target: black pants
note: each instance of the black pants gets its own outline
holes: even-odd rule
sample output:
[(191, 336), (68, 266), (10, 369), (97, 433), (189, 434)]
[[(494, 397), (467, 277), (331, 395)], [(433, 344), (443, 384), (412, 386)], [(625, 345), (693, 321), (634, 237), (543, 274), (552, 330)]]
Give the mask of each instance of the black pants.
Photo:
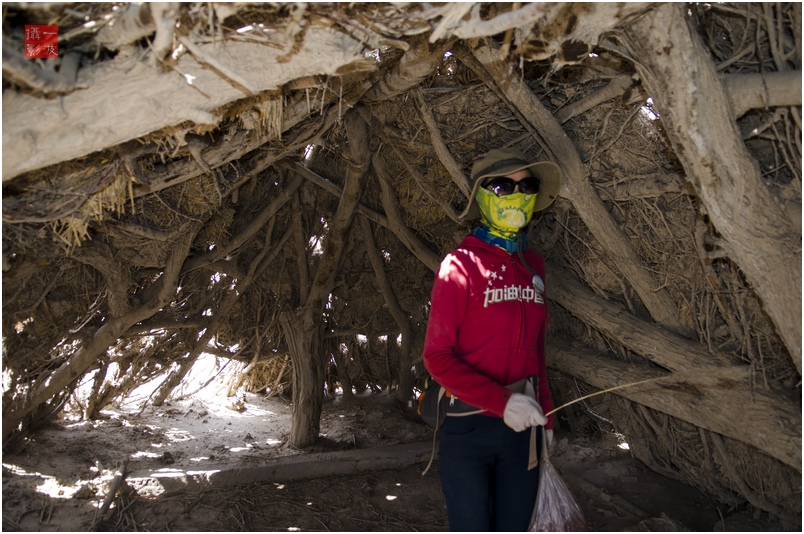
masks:
[[(518, 433), (506, 425), (502, 418), (482, 415), (472, 415), (461, 417), (447, 417), (441, 429), (438, 463), (438, 469), (447, 505), (450, 531), (527, 531), (534, 507), (538, 488), (539, 468), (527, 471), (531, 429)], [(541, 443), (541, 427), (538, 427), (537, 443)]]

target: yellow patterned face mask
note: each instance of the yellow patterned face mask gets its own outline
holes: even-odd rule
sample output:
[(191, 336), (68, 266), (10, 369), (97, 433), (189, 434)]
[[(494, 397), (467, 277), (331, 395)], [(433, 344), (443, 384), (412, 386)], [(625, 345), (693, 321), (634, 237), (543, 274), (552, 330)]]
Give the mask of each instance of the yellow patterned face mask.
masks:
[(476, 199), (482, 215), (489, 223), (493, 227), (506, 232), (515, 232), (527, 225), (531, 219), (538, 194), (527, 195), (519, 192), (502, 197), (499, 197), (481, 186), (477, 191)]

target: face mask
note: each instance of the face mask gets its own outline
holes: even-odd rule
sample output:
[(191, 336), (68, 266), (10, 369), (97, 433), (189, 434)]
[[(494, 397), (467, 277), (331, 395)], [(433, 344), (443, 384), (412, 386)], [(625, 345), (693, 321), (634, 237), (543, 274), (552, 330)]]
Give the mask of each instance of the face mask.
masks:
[(527, 195), (518, 192), (504, 197), (500, 197), (482, 187), (478, 191), (476, 197), (481, 213), (491, 226), (500, 230), (508, 232), (515, 232), (527, 225), (531, 219), (536, 201), (537, 194)]

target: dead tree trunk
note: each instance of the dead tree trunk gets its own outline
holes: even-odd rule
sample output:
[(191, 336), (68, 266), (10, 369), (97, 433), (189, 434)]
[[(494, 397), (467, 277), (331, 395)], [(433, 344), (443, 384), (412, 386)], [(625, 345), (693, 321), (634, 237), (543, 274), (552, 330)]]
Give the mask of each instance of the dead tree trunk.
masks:
[[(664, 128), (712, 222), (722, 236), (721, 246), (739, 267), (764, 304), (765, 311), (774, 323), (800, 374), (802, 369), (801, 334), (802, 315), (801, 310), (801, 241), (785, 211), (764, 184), (758, 165), (747, 151), (739, 133), (729, 102), (710, 56), (685, 13), (686, 8), (680, 4), (662, 4), (632, 24), (622, 38), (635, 58), (636, 69), (661, 114)], [(672, 54), (665, 51), (668, 43), (672, 43)]]
[(337, 269), (346, 241), (355, 209), (359, 202), (362, 191), (361, 181), (369, 162), (366, 124), (354, 110), (345, 116), (349, 146), (352, 160), (358, 162), (359, 167), (349, 166), (345, 185), (337, 210), (330, 223), (330, 229), (325, 239), (323, 254), (306, 302), (298, 310), (282, 313), (280, 319), (287, 341), (294, 369), (292, 427), (289, 443), (298, 448), (307, 447), (317, 440), (320, 427), (320, 418), (324, 389), (324, 366), (320, 327), (327, 299), (335, 280)]
[(190, 370), (213, 335), (208, 329), (195, 345), (193, 349), (180, 361), (178, 369), (173, 370), (159, 387), (154, 396), (152, 402), (152, 406), (162, 406), (165, 401), (173, 390), (180, 384)]
[(320, 313), (313, 314), (308, 306), (295, 311), (298, 315), (293, 310), (280, 314), (280, 320), (290, 353), (294, 371), (292, 393), (292, 425), (289, 441), (294, 447), (301, 448), (311, 445), (318, 439), (323, 398), (324, 379), (323, 375), (324, 365), (321, 356), (322, 347), (319, 333)]
[(352, 351), (351, 346), (347, 347), (347, 354), (343, 353), (340, 346), (341, 344), (337, 343), (334, 354), (335, 361), (337, 368), (338, 379), (341, 385), (342, 393), (345, 398), (351, 398), (353, 395), (353, 386), (349, 372), (349, 363), (351, 351)]
[(304, 240), (304, 235), (302, 227), (302, 212), (298, 190), (293, 199), (293, 211), (291, 223), (293, 230), (293, 237), (296, 254), (296, 258), (299, 274), (299, 285), (300, 301), (305, 302), (308, 296), (310, 280), (309, 279), (309, 261)]
[[(389, 309), (401, 330), (402, 342), (400, 355), (399, 378), (397, 393), (397, 399), (406, 403), (412, 397), (413, 377), (411, 369), (410, 353), (411, 349), (411, 329), (407, 314), (401, 308), (385, 273), (383, 262), (377, 250), (369, 223), (365, 218), (361, 218), (361, 226), (365, 247), (376, 276), (377, 283)], [(387, 336), (388, 351), (394, 341), (391, 336)]]

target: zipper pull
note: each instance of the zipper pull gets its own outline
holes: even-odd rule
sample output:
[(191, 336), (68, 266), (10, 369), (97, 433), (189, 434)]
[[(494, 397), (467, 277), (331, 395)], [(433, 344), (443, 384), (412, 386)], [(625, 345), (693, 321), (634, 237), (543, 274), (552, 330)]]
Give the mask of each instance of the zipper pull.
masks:
[(449, 405), (452, 407), (454, 407), (455, 399), (455, 397), (453, 396), (451, 396)]

